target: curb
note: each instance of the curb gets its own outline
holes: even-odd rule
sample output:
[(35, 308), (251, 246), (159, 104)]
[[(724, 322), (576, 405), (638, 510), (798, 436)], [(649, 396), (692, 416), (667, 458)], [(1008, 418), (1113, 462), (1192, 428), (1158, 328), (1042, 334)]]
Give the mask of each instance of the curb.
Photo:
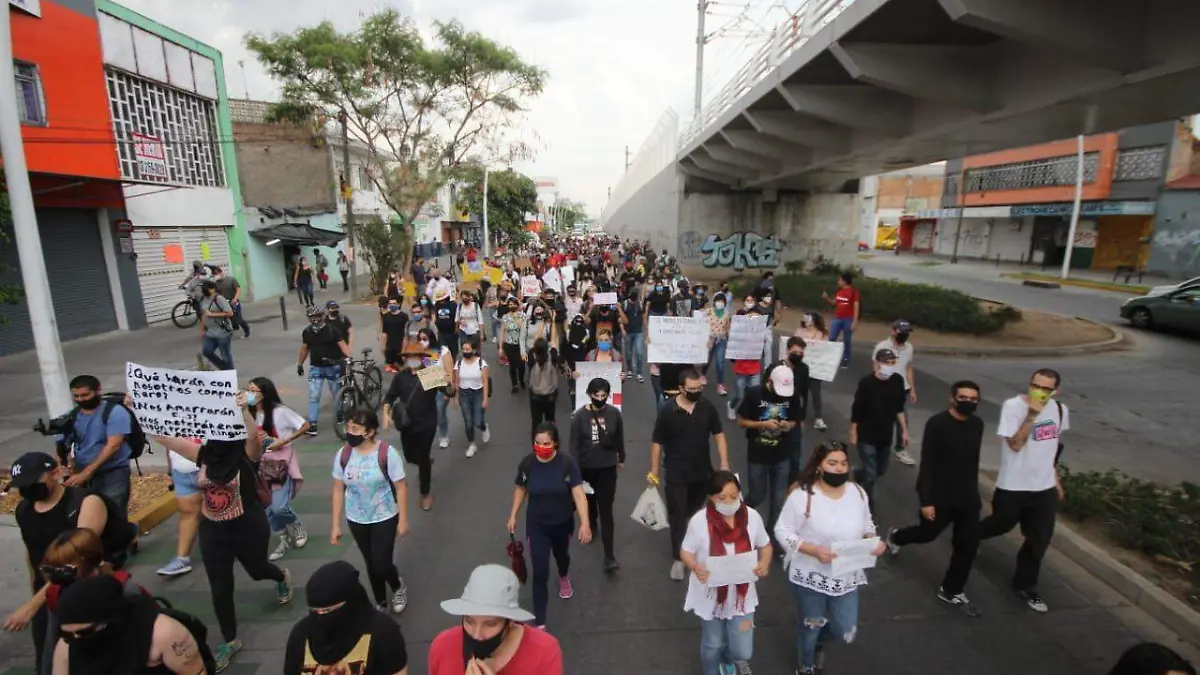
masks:
[[(1058, 280), (1054, 281), (1025, 277), (1018, 273), (1000, 273), (1000, 277), (1024, 282), (1024, 285), (1053, 289), (1058, 289), (1064, 287), (1080, 288), (1136, 296), (1146, 295), (1141, 289), (1127, 288), (1122, 288), (1117, 285), (1111, 285), (1104, 282), (1100, 282), (1093, 284), (1085, 281), (1081, 282), (1077, 280)], [(1149, 290), (1148, 286), (1144, 288)]]
[(129, 521), (136, 524), (139, 533), (143, 535), (147, 534), (155, 527), (174, 515), (178, 509), (177, 502), (173, 491), (168, 491), (154, 499), (151, 503), (143, 507), (129, 516)]
[[(1059, 517), (1051, 546), (1095, 577), (1107, 584), (1136, 607), (1147, 613), (1190, 644), (1200, 646), (1200, 614), (1185, 603), (1157, 586), (1137, 572), (1117, 560), (1077, 532)], [(995, 483), (990, 477), (980, 474), (979, 482), (985, 501), (989, 500), (995, 488)]]
[[(1123, 331), (1098, 321), (1078, 316), (1070, 317), (1049, 312), (1040, 313), (1078, 320), (1107, 330), (1113, 336), (1105, 340), (1077, 345), (1070, 345), (1058, 347), (1004, 347), (982, 348), (922, 346), (921, 353), (945, 356), (999, 357), (1048, 357), (1089, 354), (1112, 350), (1117, 348), (1126, 342), (1127, 337)], [(980, 301), (1003, 305), (1012, 305), (985, 298), (974, 298)]]

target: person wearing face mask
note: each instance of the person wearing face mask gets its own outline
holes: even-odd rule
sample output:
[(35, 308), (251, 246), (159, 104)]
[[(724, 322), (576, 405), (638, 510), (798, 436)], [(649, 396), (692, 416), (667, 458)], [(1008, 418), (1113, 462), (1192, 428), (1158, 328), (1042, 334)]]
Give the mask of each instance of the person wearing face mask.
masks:
[(736, 476), (727, 470), (714, 473), (707, 485), (707, 501), (703, 509), (690, 518), (681, 547), (681, 560), (691, 572), (684, 609), (695, 614), (702, 622), (700, 656), (703, 675), (729, 675), (736, 672), (750, 673), (749, 662), (753, 655), (754, 614), (758, 603), (756, 582), (710, 587), (708, 564), (715, 557), (755, 553), (754, 575), (759, 578), (767, 577), (770, 569), (772, 545), (761, 515), (742, 500), (740, 484)]
[(506, 300), (506, 310), (501, 317), (501, 323), (499, 335), (499, 344), (501, 364), (507, 364), (510, 377), (511, 393), (517, 393), (519, 389), (525, 387), (526, 366), (522, 345), (526, 333), (524, 316), (519, 309), (519, 302), (514, 296)]
[[(796, 649), (799, 675), (811, 675), (824, 669), (824, 644), (836, 641), (850, 643), (856, 637), (859, 611), (858, 589), (868, 582), (862, 569), (834, 576), (831, 564), (837, 554), (833, 552), (834, 544), (876, 537), (876, 528), (865, 492), (856, 484), (847, 485), (850, 477), (848, 450), (843, 443), (832, 441), (819, 445), (797, 478), (774, 530), (775, 538), (785, 550), (784, 566), (788, 573), (789, 585), (797, 602), (799, 630)], [(870, 552), (875, 556), (883, 555), (887, 547), (882, 541)]]
[(667, 316), (671, 305), (671, 297), (670, 292), (667, 286), (660, 277), (652, 277), (649, 282), (643, 313), (648, 316)]
[(979, 385), (966, 379), (951, 385), (949, 409), (931, 416), (924, 427), (921, 445), (921, 460), (916, 487), (920, 504), (918, 524), (901, 529), (892, 527), (885, 538), (890, 554), (895, 557), (905, 545), (931, 543), (949, 526), (953, 526), (952, 552), (949, 565), (937, 594), (938, 599), (973, 617), (982, 616), (980, 611), (963, 592), (978, 548), (981, 501), (978, 490), (979, 462), (985, 423), (975, 415), (981, 396)]
[(731, 323), (732, 313), (727, 306), (727, 298), (719, 293), (713, 300), (712, 304), (704, 310), (709, 326), (708, 360), (704, 367), (703, 374), (707, 374), (710, 365), (715, 364), (717, 383), (717, 391), (720, 396), (726, 396), (728, 392), (724, 384), (725, 378), (725, 357), (728, 340), (728, 334)]
[(521, 608), (519, 603), (520, 583), (511, 569), (497, 564), (487, 564), (474, 568), (461, 596), (441, 603), (442, 611), (459, 618), (461, 624), (441, 631), (433, 640), (429, 650), (428, 675), (550, 675), (563, 675), (563, 656), (558, 640), (545, 630), (535, 630), (527, 624), (535, 618), (533, 614)]
[(773, 526), (783, 505), (792, 469), (792, 450), (788, 435), (796, 428), (799, 410), (793, 408), (795, 393), (794, 374), (787, 364), (775, 364), (768, 369), (764, 384), (749, 388), (737, 412), (738, 426), (746, 430), (749, 489), (748, 504), (766, 514), (769, 527)]
[(272, 502), (266, 510), (271, 531), (280, 537), (279, 545), (269, 556), (270, 561), (280, 560), (291, 548), (303, 548), (308, 542), (307, 529), (290, 505), (304, 481), (293, 443), (306, 434), (308, 421), (283, 404), (275, 384), (269, 378), (259, 377), (252, 379), (247, 388), (246, 399), (260, 429), (270, 438), (271, 444), (264, 450), (259, 466), (259, 474), (272, 490)]
[(861, 465), (857, 472), (856, 478), (869, 497), (872, 513), (875, 513), (874, 487), (876, 482), (886, 474), (890, 461), (894, 427), (898, 424), (901, 430), (899, 442), (905, 448), (909, 443), (907, 417), (904, 411), (904, 381), (898, 370), (896, 353), (889, 349), (881, 349), (874, 354), (875, 371), (863, 377), (858, 383), (851, 408), (849, 442), (857, 448)]
[(462, 412), (465, 432), (469, 445), (466, 451), (466, 458), (474, 457), (478, 449), (475, 440), (476, 429), (480, 432), (482, 443), (487, 444), (490, 440), (491, 433), (486, 421), (486, 414), (490, 393), (490, 369), (481, 352), (481, 342), (479, 336), (469, 336), (463, 341), (461, 358), (455, 366), (455, 379), (459, 402)]
[[(427, 306), (423, 303), (426, 299), (423, 298), (411, 304), (409, 320), (405, 328), (405, 332), (404, 341), (412, 342), (416, 342), (419, 334), (423, 330), (427, 329), (436, 332), (436, 330), (430, 317), (430, 313)], [(395, 364), (399, 365), (403, 360), (398, 358)], [(403, 340), (401, 346), (403, 346)]]
[(307, 258), (302, 256), (299, 260), (293, 274), (293, 287), (296, 288), (301, 303), (308, 307), (314, 306), (313, 283), (315, 272), (309, 263)]
[(244, 318), (242, 312), (243, 307), (240, 301), (242, 292), (241, 286), (236, 278), (225, 272), (219, 266), (213, 266), (211, 270), (214, 283), (218, 294), (228, 300), (234, 312), (232, 322), (235, 327), (241, 329), (245, 338), (250, 337), (250, 327)]
[(1064, 497), (1063, 488), (1056, 468), (1062, 451), (1061, 434), (1070, 428), (1069, 408), (1056, 399), (1060, 389), (1061, 375), (1053, 369), (1043, 368), (1034, 372), (1027, 393), (1007, 399), (1002, 406), (997, 434), (1003, 438), (1001, 464), (992, 501), (992, 513), (980, 523), (980, 540), (1005, 535), (1020, 524), (1024, 541), (1018, 553), (1011, 589), (1031, 610), (1041, 613), (1048, 612), (1048, 607), (1037, 591), (1041, 562), (1051, 542), (1055, 527), (1058, 504)]
[(484, 324), (484, 315), (480, 304), (472, 293), (468, 291), (463, 291), (460, 296), (460, 303), (456, 308), (455, 316), (457, 331), (457, 335), (455, 339), (458, 343), (460, 348), (470, 338), (477, 338), (481, 341), (487, 340), (483, 330)]
[(432, 316), (438, 337), (442, 342), (443, 346), (449, 350), (452, 362), (457, 358), (458, 346), (458, 329), (456, 315), (458, 308), (457, 304), (449, 292), (440, 292), (434, 297), (433, 312)]
[(613, 508), (618, 474), (625, 464), (626, 456), (622, 415), (619, 409), (608, 403), (611, 390), (610, 384), (604, 378), (594, 378), (587, 384), (587, 391), (592, 403), (577, 411), (573, 418), (570, 433), (571, 454), (579, 464), (583, 481), (592, 488), (592, 492), (587, 494), (589, 523), (593, 532), (599, 527), (604, 550), (604, 568), (607, 573), (619, 568), (614, 553), (614, 525)]
[(402, 449), (405, 461), (418, 467), (419, 490), (422, 498), (422, 510), (430, 511), (433, 506), (431, 479), (431, 451), (438, 424), (438, 389), (425, 390), (417, 374), (424, 367), (443, 367), (441, 363), (426, 365), (425, 361), (429, 353), (428, 348), (420, 343), (409, 343), (402, 348), (403, 368), (395, 375), (383, 400), (383, 431), (387, 431), (397, 407), (403, 406), (410, 421), (408, 427), (399, 429)]
[(574, 318), (582, 312), (584, 301), (579, 296), (577, 286), (573, 283), (567, 287), (567, 298), (564, 303), (565, 307), (566, 319), (568, 323), (573, 322)]
[[(905, 403), (916, 403), (917, 399), (913, 360), (914, 348), (910, 340), (912, 327), (908, 321), (900, 319), (893, 322), (891, 337), (877, 344), (873, 351), (877, 352), (882, 349), (891, 349), (897, 356), (897, 370), (903, 378), (906, 390)], [(907, 466), (914, 466), (917, 462), (906, 449), (897, 444), (893, 449), (893, 458), (898, 462)]]
[(348, 562), (339, 560), (320, 566), (306, 583), (306, 598), (310, 611), (291, 628), (285, 647), (283, 667), (283, 675), (299, 675), (316, 672), (347, 672), (359, 675), (408, 675), (408, 655), (404, 636), (398, 623), (371, 606), (357, 570)]
[(437, 431), (439, 438), (439, 448), (446, 448), (450, 446), (448, 409), (452, 401), (457, 406), (454, 370), (454, 356), (450, 349), (440, 343), (438, 333), (429, 329), (424, 329), (418, 333), (416, 344), (424, 351), (423, 366), (428, 367), (442, 367), (446, 372), (447, 385), (435, 388), (437, 405)]
[[(825, 327), (824, 321), (819, 313), (813, 312), (806, 312), (801, 319), (801, 324), (795, 333), (795, 337), (802, 338), (805, 342), (818, 341), (829, 341), (829, 334)], [(827, 426), (822, 417), (822, 380), (810, 377), (808, 381), (808, 392), (811, 397), (812, 407), (814, 414), (813, 428), (818, 431), (825, 431)]]
[(528, 361), (528, 353), (533, 345), (540, 339), (544, 339), (553, 348), (558, 342), (551, 310), (543, 302), (534, 300), (531, 304), (525, 323), (525, 329), (522, 334), (521, 347), (522, 359)]
[(678, 292), (671, 298), (670, 311), (670, 315), (678, 317), (689, 317), (693, 316), (693, 297), (689, 285), (686, 280), (682, 280), (677, 284)]
[(558, 357), (545, 338), (537, 338), (528, 354), (523, 357), (527, 359), (531, 424), (535, 432), (544, 420), (551, 422), (555, 421), (559, 373)]
[[(733, 361), (733, 371), (735, 378), (734, 396), (730, 397), (726, 405), (727, 419), (737, 420), (737, 411), (747, 390), (761, 383), (761, 375), (764, 367), (762, 359), (739, 359)], [(761, 309), (752, 296), (745, 296), (742, 308), (735, 313), (739, 316), (762, 314)], [(771, 334), (768, 330), (764, 336), (764, 343), (768, 345), (771, 340)]]
[(309, 325), (302, 332), (302, 343), (298, 356), (297, 375), (304, 377), (304, 360), (309, 359), (308, 384), (308, 436), (318, 435), (318, 420), (323, 384), (328, 386), (333, 404), (337, 405), (339, 394), (343, 360), (351, 357), (351, 352), (340, 330), (327, 322), (325, 311), (317, 306), (308, 310)]
[[(132, 413), (126, 406), (104, 399), (100, 382), (94, 375), (83, 374), (73, 377), (69, 385), (76, 409), (72, 411), (73, 421), (70, 433), (58, 440), (60, 459), (64, 465), (71, 466), (73, 472), (63, 483), (69, 487), (81, 486), (104, 495), (116, 503), (122, 514), (127, 513), (131, 487), (131, 472), (130, 465), (132, 450), (127, 440), (133, 425)], [(63, 448), (74, 450), (73, 467), (63, 452)]]
[(349, 348), (353, 349), (354, 341), (353, 342), (354, 332), (352, 323), (348, 316), (343, 315), (340, 310), (340, 304), (335, 300), (331, 300), (326, 303), (326, 321), (338, 329)]
[(410, 322), (408, 314), (403, 311), (399, 300), (393, 299), (388, 299), (388, 303), (379, 320), (379, 349), (384, 356), (385, 372), (394, 373), (398, 371), (401, 358), (399, 352), (407, 335), (408, 326)]
[[(614, 349), (614, 340), (612, 332), (606, 328), (599, 328), (596, 334), (596, 348), (588, 352), (586, 356), (586, 361), (616, 363), (620, 365), (620, 377), (624, 379), (624, 370), (622, 354)], [(572, 372), (573, 379), (577, 379), (580, 375), (576, 372)]]
[(797, 474), (803, 466), (803, 427), (808, 405), (809, 366), (803, 361), (805, 350), (807, 345), (803, 338), (793, 336), (787, 339), (784, 363), (792, 370), (794, 386), (794, 394), (790, 405), (793, 411), (791, 419), (796, 423), (785, 436), (785, 442), (790, 448), (790, 467), (789, 476)]
[(645, 317), (643, 308), (636, 298), (626, 296), (622, 310), (626, 319), (625, 332), (625, 346), (623, 352), (627, 358), (626, 362), (627, 366), (626, 377), (632, 379), (635, 375), (639, 383), (644, 383), (645, 341), (644, 325)]
[[(780, 304), (773, 288), (773, 277), (771, 277), (772, 288), (761, 287), (755, 291), (754, 297), (756, 301), (758, 313), (767, 316), (768, 332), (776, 326), (779, 320), (777, 310)], [(761, 360), (764, 371), (773, 360), (772, 356), (774, 348), (773, 340), (768, 339), (765, 344), (764, 350)]]
[[(566, 335), (563, 354), (568, 370), (574, 372), (576, 362), (588, 360), (588, 355), (594, 343), (593, 334), (586, 322), (586, 318), (582, 315), (576, 315), (570, 322)], [(574, 377), (568, 381), (568, 396), (574, 402), (576, 382)]]
[(231, 370), (235, 369), (231, 348), (231, 341), (234, 328), (232, 320), (234, 312), (228, 301), (217, 293), (215, 282), (206, 279), (201, 285), (203, 298), (200, 302), (203, 321), (201, 321), (202, 353), (218, 370)]
[(573, 457), (559, 452), (560, 443), (558, 429), (552, 421), (541, 423), (534, 431), (533, 452), (521, 459), (518, 466), (507, 530), (510, 535), (515, 535), (521, 508), (528, 499), (525, 528), (529, 543), (532, 574), (531, 580), (535, 625), (542, 629), (546, 625), (551, 554), (556, 564), (559, 578), (559, 597), (566, 600), (572, 597), (573, 589), (569, 576), (570, 561), (569, 546), (579, 515), (579, 543), (588, 544), (592, 537), (588, 505), (579, 464)]

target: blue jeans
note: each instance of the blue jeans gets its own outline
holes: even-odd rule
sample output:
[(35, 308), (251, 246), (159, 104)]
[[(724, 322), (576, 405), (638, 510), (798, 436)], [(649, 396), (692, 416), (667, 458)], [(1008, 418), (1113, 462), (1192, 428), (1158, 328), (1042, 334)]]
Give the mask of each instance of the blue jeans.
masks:
[(667, 399), (664, 394), (661, 382), (661, 377), (657, 375), (652, 375), (650, 378), (655, 399), (656, 410), (660, 411), (667, 405)]
[(500, 317), (497, 314), (495, 309), (491, 309), (491, 316), (490, 320), (491, 330), (490, 336), (494, 339), (498, 339), (500, 332), (502, 322)]
[(122, 514), (127, 514), (131, 488), (131, 470), (128, 464), (110, 469), (106, 468), (95, 473), (85, 486), (90, 490), (107, 497), (116, 503)]
[(437, 418), (437, 431), (439, 436), (443, 438), (449, 438), (449, 432), (448, 407), (450, 402), (443, 392), (439, 391), (436, 398)]
[(215, 337), (204, 335), (202, 342), (202, 354), (220, 370), (234, 370), (234, 363), (231, 351), (231, 336)]
[[(764, 519), (768, 532), (773, 533), (774, 526), (787, 495), (787, 490), (791, 467), (791, 457), (776, 464), (748, 463), (748, 484), (747, 505), (757, 510)], [(790, 439), (786, 436), (779, 441), (786, 445)], [(765, 508), (759, 507), (766, 502)]]
[(736, 662), (749, 662), (753, 654), (754, 612), (727, 619), (702, 620), (701, 645), (701, 662), (703, 675), (720, 675), (720, 665), (732, 666)]
[(458, 395), (467, 439), (469, 443), (473, 443), (475, 439), (475, 429), (482, 431), (486, 429), (486, 412), (482, 406), (484, 398), (482, 389), (460, 389)]
[(341, 365), (332, 365), (330, 366), (311, 366), (308, 373), (309, 392), (308, 421), (312, 424), (317, 424), (321, 394), (323, 383), (327, 383), (333, 401), (336, 406), (340, 390)]
[[(726, 352), (728, 341), (728, 337), (716, 339), (709, 351), (709, 356), (708, 361), (710, 365), (715, 362), (716, 376), (717, 384), (723, 385), (725, 380)], [(708, 366), (706, 363), (705, 373), (707, 373)]]
[(815, 667), (815, 656), (818, 649), (825, 643), (836, 641), (851, 643), (856, 637), (858, 613), (858, 599), (857, 590), (840, 596), (831, 596), (789, 582), (797, 602), (798, 610), (798, 624), (797, 655), (799, 668), (811, 670)]
[(735, 412), (743, 399), (746, 389), (750, 387), (759, 385), (761, 381), (761, 373), (752, 375), (739, 375), (735, 374), (735, 384), (734, 393), (729, 401), (729, 405)]
[(644, 332), (628, 333), (626, 339), (626, 346), (624, 350), (625, 364), (627, 371), (632, 372), (639, 376), (644, 376), (645, 354), (645, 349)]
[(298, 521), (298, 516), (290, 506), (290, 502), (294, 486), (290, 477), (283, 486), (272, 486), (272, 503), (267, 509), (267, 515), (270, 526), (272, 532), (278, 534), (284, 532), (286, 527)]
[(856, 470), (855, 480), (859, 483), (867, 495), (871, 512), (875, 514), (875, 505), (874, 486), (878, 479), (885, 475), (888, 469), (892, 453), (891, 448), (883, 448), (873, 445), (860, 442), (857, 446), (861, 466)]
[(841, 365), (846, 366), (850, 363), (850, 359), (852, 346), (852, 329), (853, 319), (847, 318), (840, 319), (834, 318), (831, 324), (829, 338), (831, 342), (836, 342), (839, 336), (844, 333), (844, 351)]

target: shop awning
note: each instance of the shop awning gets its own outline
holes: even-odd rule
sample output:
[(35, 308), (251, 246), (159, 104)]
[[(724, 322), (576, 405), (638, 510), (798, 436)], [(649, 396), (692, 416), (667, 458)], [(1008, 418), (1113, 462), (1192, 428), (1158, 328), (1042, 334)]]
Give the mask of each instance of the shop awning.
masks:
[(346, 237), (344, 233), (320, 229), (304, 223), (284, 223), (250, 231), (251, 235), (271, 245), (275, 242), (279, 242), (301, 246), (333, 246)]

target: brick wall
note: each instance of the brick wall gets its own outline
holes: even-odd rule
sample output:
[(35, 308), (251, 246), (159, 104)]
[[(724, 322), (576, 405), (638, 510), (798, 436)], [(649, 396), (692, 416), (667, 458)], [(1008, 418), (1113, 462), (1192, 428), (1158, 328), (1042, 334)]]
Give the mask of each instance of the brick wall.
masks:
[(234, 139), (243, 199), (247, 206), (305, 207), (335, 204), (336, 179), (333, 175), (328, 146), (308, 129), (288, 125), (241, 122), (233, 125)]
[(930, 209), (937, 208), (941, 200), (943, 189), (943, 177), (917, 176), (880, 176), (879, 181), (877, 209), (897, 209), (904, 208), (906, 199), (921, 200), (920, 209)]

